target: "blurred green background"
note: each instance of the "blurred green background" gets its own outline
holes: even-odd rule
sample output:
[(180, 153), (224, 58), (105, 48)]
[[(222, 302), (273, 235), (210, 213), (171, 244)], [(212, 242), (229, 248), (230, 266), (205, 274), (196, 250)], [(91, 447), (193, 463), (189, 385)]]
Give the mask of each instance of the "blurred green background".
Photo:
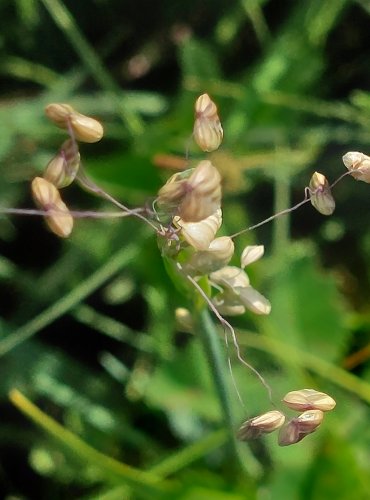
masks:
[[(237, 239), (238, 253), (247, 244), (265, 244), (266, 256), (249, 270), (253, 285), (272, 301), (272, 314), (264, 319), (248, 313), (232, 320), (245, 356), (269, 381), (277, 405), (287, 391), (310, 387), (330, 393), (338, 404), (317, 432), (293, 447), (278, 448), (275, 434), (240, 447), (244, 467), (234, 461), (211, 371), (198, 335), (176, 330), (174, 308), (187, 305), (166, 274), (154, 235), (137, 220), (78, 220), (71, 238), (63, 242), (47, 231), (39, 217), (0, 217), (0, 397), (0, 497), (7, 499), (83, 499), (176, 498), (196, 500), (370, 499), (370, 379), (369, 186), (347, 177), (333, 190), (338, 207), (331, 218), (317, 214), (310, 205)], [(192, 161), (203, 157), (191, 141), (194, 99), (206, 91), (217, 102), (225, 133), (224, 144), (211, 158), (224, 177), (224, 234), (233, 233), (301, 200), (312, 173), (317, 169), (333, 181), (345, 171), (340, 157), (349, 150), (367, 153), (370, 134), (370, 3), (366, 0), (191, 0), (184, 2), (173, 0), (0, 0), (0, 70), (0, 207), (33, 207), (28, 182), (43, 170), (66, 136), (45, 119), (42, 108), (50, 102), (65, 102), (103, 121), (106, 133), (100, 144), (80, 146), (85, 168), (96, 182), (125, 203), (136, 206), (149, 202), (172, 171), (163, 166), (184, 159), (187, 150)], [(230, 397), (235, 415), (235, 428), (252, 415), (272, 409), (264, 387), (231, 353), (235, 377), (247, 408), (241, 408), (230, 381)], [(73, 186), (62, 194), (71, 209), (110, 209), (109, 205)], [(224, 332), (217, 326), (221, 342)]]

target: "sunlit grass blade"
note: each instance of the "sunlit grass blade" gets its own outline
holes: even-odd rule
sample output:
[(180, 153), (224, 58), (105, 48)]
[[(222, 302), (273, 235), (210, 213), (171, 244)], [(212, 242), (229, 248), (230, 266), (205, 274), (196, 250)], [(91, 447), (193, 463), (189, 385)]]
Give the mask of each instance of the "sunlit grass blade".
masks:
[(112, 94), (112, 98), (114, 99), (122, 119), (126, 125), (130, 133), (134, 136), (141, 134), (143, 131), (143, 125), (139, 116), (122, 105), (122, 91), (111, 76), (94, 50), (79, 28), (78, 25), (64, 4), (59, 0), (40, 0), (48, 11), (56, 24), (62, 31), (73, 47), (86, 67), (97, 82), (103, 89)]
[(173, 485), (167, 482), (161, 481), (159, 477), (149, 472), (144, 472), (129, 466), (98, 451), (43, 412), (20, 392), (16, 388), (9, 392), (10, 400), (19, 410), (62, 445), (65, 449), (70, 451), (78, 458), (93, 465), (102, 470), (109, 480), (113, 482), (122, 481), (141, 493), (150, 498), (158, 498), (172, 489)]

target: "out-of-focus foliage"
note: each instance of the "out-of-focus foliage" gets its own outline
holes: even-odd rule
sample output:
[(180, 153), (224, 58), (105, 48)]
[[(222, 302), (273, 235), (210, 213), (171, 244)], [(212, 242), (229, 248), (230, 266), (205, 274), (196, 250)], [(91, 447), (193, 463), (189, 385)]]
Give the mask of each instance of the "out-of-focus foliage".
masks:
[[(261, 319), (249, 314), (233, 321), (244, 354), (272, 386), (275, 404), (290, 390), (311, 387), (331, 394), (338, 404), (317, 432), (293, 447), (278, 448), (275, 434), (241, 447), (245, 461), (243, 470), (233, 461), (209, 365), (198, 336), (176, 331), (174, 310), (187, 302), (169, 281), (153, 234), (137, 220), (77, 220), (71, 239), (59, 242), (37, 217), (0, 217), (0, 354), (1, 360), (0, 489), (2, 498), (52, 499), (87, 499), (162, 498), (235, 500), (240, 499), (365, 499), (370, 497), (370, 365), (369, 186), (346, 177), (333, 191), (337, 207), (332, 217), (321, 216), (309, 205), (235, 240), (239, 252), (245, 244), (265, 244), (266, 256), (251, 269), (251, 279), (272, 302), (272, 315)], [(42, 171), (66, 136), (46, 121), (42, 110), (48, 102), (65, 102), (103, 121), (106, 133), (102, 143), (83, 146), (81, 152), (87, 172), (108, 192), (135, 207), (151, 201), (169, 173), (162, 165), (189, 156), (191, 162), (203, 157), (191, 139), (194, 99), (206, 91), (217, 103), (226, 137), (221, 148), (210, 156), (224, 177), (224, 231), (235, 232), (301, 200), (312, 173), (317, 170), (333, 181), (345, 171), (340, 157), (347, 151), (369, 152), (370, 121), (369, 8), (366, 0), (308, 0), (279, 2), (270, 0), (115, 1), (5, 0), (1, 3), (0, 64), (0, 207), (32, 207), (28, 181)], [(265, 389), (252, 373), (239, 363), (230, 348), (234, 377), (247, 407), (241, 408), (230, 378), (229, 389), (238, 423), (271, 407)], [(73, 187), (64, 197), (71, 208), (110, 209), (107, 204)]]

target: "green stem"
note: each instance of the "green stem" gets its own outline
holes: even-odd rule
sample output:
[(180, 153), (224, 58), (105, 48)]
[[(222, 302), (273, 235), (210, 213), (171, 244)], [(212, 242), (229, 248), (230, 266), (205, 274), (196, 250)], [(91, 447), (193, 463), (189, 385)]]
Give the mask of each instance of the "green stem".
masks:
[(104, 89), (112, 94), (122, 119), (126, 126), (132, 136), (140, 135), (143, 131), (143, 123), (139, 116), (122, 104), (122, 91), (103, 64), (93, 48), (83, 34), (71, 14), (60, 0), (40, 0), (48, 11), (55, 23), (61, 30), (69, 41), (85, 66), (99, 85)]
[(236, 460), (244, 470), (253, 476), (258, 476), (261, 472), (261, 467), (259, 463), (252, 454), (246, 447), (241, 448), (236, 439), (236, 420), (234, 416), (230, 398), (229, 377), (230, 375), (227, 369), (227, 365), (225, 357), (220, 345), (220, 339), (209, 313), (208, 309), (203, 307), (197, 314), (197, 321), (199, 333), (204, 347), (206, 357), (208, 361), (223, 414), (224, 421), (230, 438), (233, 455), (235, 456)]

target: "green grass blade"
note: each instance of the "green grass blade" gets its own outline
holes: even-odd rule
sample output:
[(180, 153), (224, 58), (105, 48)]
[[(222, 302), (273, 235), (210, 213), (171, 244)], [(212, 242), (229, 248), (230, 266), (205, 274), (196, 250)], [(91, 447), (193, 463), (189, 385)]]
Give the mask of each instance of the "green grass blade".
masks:
[(122, 268), (130, 263), (137, 253), (137, 246), (132, 245), (119, 250), (116, 254), (111, 257), (107, 263), (106, 263), (70, 292), (28, 322), (0, 341), (0, 357), (4, 355), (28, 339), (60, 317), (78, 304)]
[(168, 492), (172, 487), (170, 483), (161, 481), (159, 477), (149, 472), (145, 472), (131, 467), (100, 452), (86, 443), (80, 438), (54, 420), (43, 412), (20, 392), (16, 388), (9, 392), (10, 400), (19, 410), (61, 444), (66, 449), (70, 451), (78, 458), (95, 466), (102, 471), (113, 481), (122, 481), (139, 491), (146, 496), (158, 498), (158, 495)]

